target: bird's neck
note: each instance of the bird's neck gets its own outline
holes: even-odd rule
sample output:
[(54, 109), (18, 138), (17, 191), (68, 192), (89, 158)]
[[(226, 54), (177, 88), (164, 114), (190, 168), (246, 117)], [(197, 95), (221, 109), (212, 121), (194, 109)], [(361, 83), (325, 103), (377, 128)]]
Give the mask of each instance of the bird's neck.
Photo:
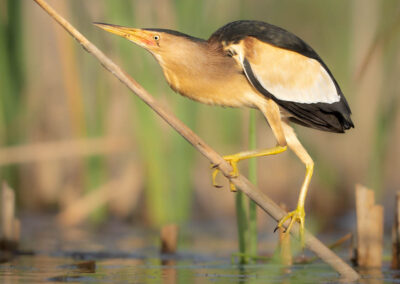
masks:
[(204, 89), (204, 85), (212, 86), (220, 83), (222, 79), (230, 75), (237, 68), (232, 68), (235, 64), (234, 60), (230, 57), (223, 55), (222, 52), (207, 44), (209, 43), (205, 42), (200, 44), (194, 44), (189, 48), (182, 49), (167, 59), (160, 57), (156, 57), (163, 69), (163, 71), (167, 81), (174, 90), (186, 96), (192, 97), (194, 95), (199, 96), (202, 89)]

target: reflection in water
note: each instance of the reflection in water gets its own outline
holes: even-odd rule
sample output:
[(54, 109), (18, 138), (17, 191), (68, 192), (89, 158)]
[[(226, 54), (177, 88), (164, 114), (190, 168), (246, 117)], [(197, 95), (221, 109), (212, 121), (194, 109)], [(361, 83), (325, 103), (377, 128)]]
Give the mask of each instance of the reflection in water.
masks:
[[(43, 255), (17, 257), (10, 262), (0, 265), (0, 283), (30, 283), (46, 281), (55, 282), (96, 283), (163, 283), (167, 284), (184, 283), (267, 283), (275, 282), (282, 283), (294, 283), (335, 282), (339, 280), (337, 273), (331, 270), (329, 266), (320, 263), (293, 265), (289, 271), (285, 266), (269, 263), (261, 263), (245, 265), (231, 264), (229, 257), (223, 258), (211, 258), (199, 260), (195, 255), (180, 255), (163, 258), (156, 254), (146, 259), (120, 258), (90, 260), (76, 262), (68, 257), (54, 257)], [(383, 278), (387, 284), (389, 278), (394, 280), (395, 273), (389, 271), (370, 270), (361, 272), (364, 278), (363, 283), (383, 283)]]
[[(232, 264), (230, 258), (231, 252), (236, 249), (236, 242), (225, 235), (218, 238), (210, 235), (209, 230), (202, 230), (208, 234), (195, 233), (200, 240), (192, 241), (189, 246), (192, 251), (180, 251), (175, 254), (160, 254), (153, 239), (138, 229), (126, 228), (121, 228), (113, 224), (108, 232), (104, 228), (100, 234), (86, 230), (75, 229), (74, 234), (61, 231), (54, 231), (54, 224), (47, 229), (31, 221), (24, 225), (25, 236), (29, 236), (29, 240), (22, 243), (25, 247), (32, 249), (34, 253), (18, 255), (9, 261), (0, 264), (0, 283), (27, 283), (58, 282), (91, 283), (228, 283), (297, 283), (338, 282), (338, 274), (327, 265), (317, 262), (291, 265), (290, 270), (280, 262), (275, 262), (270, 259), (255, 264), (243, 265)], [(369, 277), (368, 283), (381, 283), (384, 277), (386, 283), (396, 275), (393, 271), (387, 270), (381, 274), (369, 271), (363, 277)], [(44, 227), (51, 222), (43, 222)]]
[(96, 267), (96, 262), (93, 260), (88, 260), (90, 261), (85, 261), (79, 262), (72, 264), (68, 264), (60, 266), (60, 268), (69, 269), (74, 272), (85, 273), (95, 273)]
[(363, 268), (359, 268), (358, 271), (362, 279), (362, 283), (369, 284), (379, 284), (384, 283), (384, 275), (381, 269), (375, 268), (377, 269), (371, 268), (367, 268), (369, 269)]
[(177, 280), (177, 271), (175, 265), (176, 265), (176, 261), (174, 260), (163, 260), (162, 263), (162, 283), (167, 284), (171, 284), (178, 283)]

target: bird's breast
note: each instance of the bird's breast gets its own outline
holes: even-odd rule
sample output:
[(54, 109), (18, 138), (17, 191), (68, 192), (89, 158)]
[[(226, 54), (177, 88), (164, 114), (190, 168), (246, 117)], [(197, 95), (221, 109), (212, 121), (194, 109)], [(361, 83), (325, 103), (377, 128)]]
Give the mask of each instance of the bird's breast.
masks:
[(254, 107), (263, 100), (265, 100), (251, 85), (243, 74), (239, 72), (227, 73), (220, 73), (216, 74), (211, 70), (203, 70), (199, 71), (193, 70), (187, 70), (182, 73), (177, 72), (177, 68), (172, 69), (168, 68), (163, 68), (165, 77), (172, 89), (182, 95), (191, 99), (205, 104), (232, 107), (240, 107), (245, 106), (250, 107)]

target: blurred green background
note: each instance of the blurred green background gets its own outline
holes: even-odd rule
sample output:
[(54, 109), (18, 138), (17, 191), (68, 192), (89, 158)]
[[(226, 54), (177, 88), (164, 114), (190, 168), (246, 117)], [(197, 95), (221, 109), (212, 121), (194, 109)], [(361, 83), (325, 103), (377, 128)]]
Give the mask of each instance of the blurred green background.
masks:
[[(210, 163), (105, 70), (31, 0), (0, 0), (0, 179), (7, 182), (17, 191), (20, 212), (54, 214), (63, 225), (73, 225), (88, 222), (99, 224), (111, 218), (120, 218), (139, 225), (155, 227), (172, 222), (183, 224), (193, 221), (230, 220), (234, 222), (234, 197), (222, 176), (219, 181), (225, 185), (224, 190), (212, 188)], [(315, 173), (306, 205), (307, 217), (314, 220), (320, 231), (331, 229), (338, 225), (337, 218), (353, 213), (355, 183), (361, 183), (375, 189), (378, 201), (390, 212), (395, 191), (400, 189), (400, 122), (399, 107), (400, 83), (400, 2), (396, 0), (327, 0), (323, 1), (263, 0), (139, 0), (135, 1), (119, 0), (60, 0), (49, 2), (91, 41), (125, 69), (152, 94), (221, 154), (228, 154), (247, 149), (249, 111), (201, 105), (173, 93), (168, 86), (156, 61), (144, 50), (123, 39), (96, 28), (91, 22), (101, 22), (138, 27), (156, 27), (173, 29), (205, 39), (219, 27), (232, 20), (245, 19), (262, 20), (282, 27), (298, 35), (311, 45), (325, 61), (338, 81), (352, 108), (355, 128), (344, 135), (325, 133), (296, 126), (299, 136), (315, 161)], [(259, 187), (276, 201), (286, 203), (290, 209), (295, 206), (305, 170), (301, 162), (290, 152), (258, 160)], [(273, 147), (276, 141), (261, 114), (257, 114), (257, 146)], [(263, 226), (270, 220), (260, 213), (259, 225)], [(247, 165), (244, 161), (240, 168), (245, 174)]]

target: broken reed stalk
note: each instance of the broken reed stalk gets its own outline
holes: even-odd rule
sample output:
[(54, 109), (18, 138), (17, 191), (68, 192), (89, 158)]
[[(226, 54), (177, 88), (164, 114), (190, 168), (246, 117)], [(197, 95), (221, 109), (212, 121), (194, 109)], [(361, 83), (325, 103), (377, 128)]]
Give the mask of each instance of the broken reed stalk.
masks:
[[(33, 0), (41, 7), (68, 32), (81, 44), (83, 48), (97, 58), (101, 64), (115, 76), (150, 107), (183, 137), (208, 159), (213, 164), (217, 165), (220, 170), (237, 188), (243, 192), (275, 220), (278, 221), (287, 214), (276, 204), (260, 190), (250, 183), (243, 175), (233, 178), (229, 176), (233, 168), (214, 150), (202, 140), (190, 129), (185, 125), (174, 115), (165, 109), (140, 85), (94, 45), (90, 42), (67, 21), (61, 16), (43, 0)], [(353, 281), (359, 279), (359, 275), (346, 263), (311, 234), (305, 231), (305, 245), (325, 262), (332, 266), (342, 277), (345, 281)], [(299, 232), (299, 228), (297, 224), (292, 228), (291, 233), (297, 236)]]
[(400, 192), (399, 190), (396, 194), (395, 205), (395, 210), (394, 223), (392, 229), (392, 255), (391, 268), (394, 269), (399, 269), (400, 267)]
[(280, 255), (280, 260), (282, 265), (285, 266), (290, 266), (293, 264), (293, 260), (291, 248), (291, 240), (290, 235), (285, 233), (283, 228), (279, 228), (279, 247), (278, 247)]
[(161, 253), (172, 254), (176, 253), (178, 240), (179, 228), (177, 224), (167, 224), (169, 225), (164, 225), (161, 229), (160, 237), (161, 239)]
[(357, 247), (356, 262), (358, 266), (366, 268), (378, 268), (382, 266), (383, 236), (383, 206), (375, 204), (375, 200), (374, 191), (367, 188), (357, 183), (356, 188), (356, 203), (357, 225)]
[(15, 193), (13, 189), (9, 187), (5, 181), (0, 190), (0, 228), (1, 232), (0, 237), (0, 250), (7, 251), (15, 251), (18, 246), (20, 234), (20, 224), (19, 220), (15, 216), (15, 207), (16, 202)]
[[(279, 245), (278, 247), (280, 255), (280, 260), (282, 265), (285, 266), (290, 266), (294, 263), (293, 262), (291, 247), (291, 240), (290, 235), (285, 233), (283, 228), (279, 228)], [(281, 204), (281, 208), (286, 211), (287, 211), (286, 205), (282, 203)]]

